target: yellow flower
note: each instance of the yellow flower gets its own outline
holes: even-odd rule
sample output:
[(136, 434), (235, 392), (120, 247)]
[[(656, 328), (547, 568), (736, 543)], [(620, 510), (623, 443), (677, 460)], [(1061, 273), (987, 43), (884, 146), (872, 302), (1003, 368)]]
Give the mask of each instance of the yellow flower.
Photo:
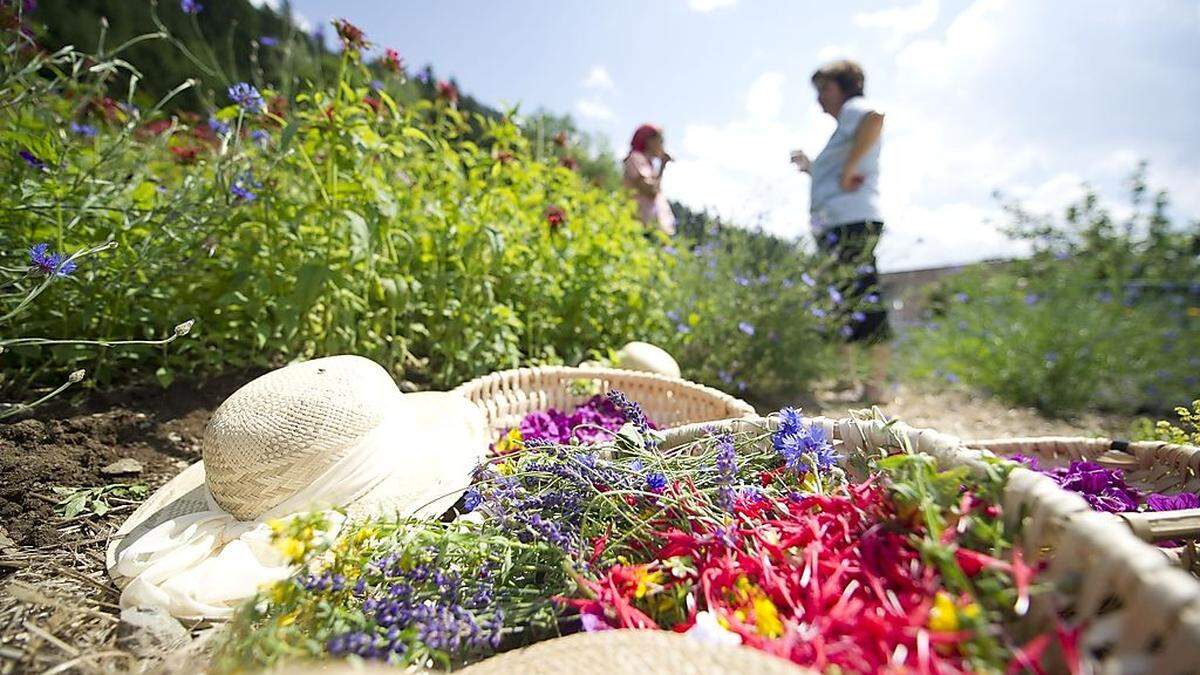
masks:
[(302, 558), (306, 550), (305, 543), (295, 538), (289, 537), (284, 537), (274, 542), (277, 548), (288, 560), (293, 562), (298, 561)]
[(515, 468), (508, 462), (503, 462), (496, 466), (497, 473), (503, 476), (507, 476), (515, 474)]
[(364, 527), (355, 533), (353, 538), (355, 543), (361, 543), (371, 538), (376, 535), (378, 531), (377, 528), (371, 527)]
[(284, 602), (287, 596), (287, 592), (292, 585), (287, 582), (277, 582), (270, 586), (270, 597), (272, 602), (278, 604)]
[(1189, 307), (1187, 310), (1187, 315), (1190, 317), (1200, 317), (1200, 307)]
[(755, 620), (755, 627), (758, 634), (768, 638), (775, 638), (783, 635), (783, 625), (779, 617), (778, 609), (771, 600), (764, 596), (756, 598), (753, 604)]
[(285, 627), (295, 623), (296, 619), (297, 619), (298, 611), (280, 616), (277, 622), (279, 627)]
[(962, 608), (960, 612), (963, 617), (970, 619), (977, 619), (981, 614), (981, 608), (977, 603), (971, 602)]
[(504, 454), (521, 448), (523, 444), (523, 436), (519, 429), (514, 427), (508, 431), (506, 435), (497, 442), (494, 449), (497, 454)]
[(931, 630), (939, 632), (952, 632), (957, 630), (959, 626), (957, 611), (953, 598), (945, 592), (938, 592), (935, 597), (934, 603), (929, 615), (928, 626)]
[(644, 567), (637, 572), (637, 584), (635, 592), (635, 598), (642, 599), (645, 595), (655, 593), (662, 589), (661, 583), (664, 575), (661, 571), (648, 572)]
[(281, 519), (269, 519), (266, 523), (273, 533), (278, 534), (284, 531), (287, 526), (287, 522)]

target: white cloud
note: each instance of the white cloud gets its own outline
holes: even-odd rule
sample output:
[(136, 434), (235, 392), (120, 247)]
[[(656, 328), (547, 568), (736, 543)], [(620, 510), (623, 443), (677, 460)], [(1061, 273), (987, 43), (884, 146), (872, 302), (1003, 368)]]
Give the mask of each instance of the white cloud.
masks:
[(591, 89), (611, 91), (615, 89), (615, 85), (608, 70), (603, 65), (597, 65), (592, 67), (588, 74), (581, 83), (583, 87)]
[(611, 108), (602, 102), (590, 99), (581, 99), (576, 102), (575, 109), (582, 118), (594, 120), (609, 120), (613, 118), (614, 114)]
[(763, 120), (771, 120), (779, 116), (783, 103), (783, 86), (786, 78), (781, 72), (771, 71), (762, 74), (751, 84), (747, 95), (746, 104), (747, 113), (753, 118)]
[(937, 19), (940, 9), (938, 0), (918, 0), (917, 4), (868, 12), (860, 12), (852, 15), (852, 22), (860, 27), (884, 29), (889, 33), (888, 43), (892, 47), (896, 46), (906, 37), (920, 33), (930, 28)]
[(689, 0), (688, 7), (694, 11), (705, 13), (713, 11), (717, 9), (734, 7), (737, 3), (737, 0)]
[(838, 45), (826, 45), (818, 50), (816, 56), (818, 62), (825, 63), (842, 58), (848, 58), (852, 51), (848, 48)]

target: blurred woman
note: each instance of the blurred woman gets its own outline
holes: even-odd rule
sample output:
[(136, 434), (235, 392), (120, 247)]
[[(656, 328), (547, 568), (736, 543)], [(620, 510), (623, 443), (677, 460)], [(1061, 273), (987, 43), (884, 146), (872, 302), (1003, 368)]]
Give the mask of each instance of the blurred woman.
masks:
[[(668, 235), (673, 235), (675, 231), (675, 218), (661, 189), (662, 174), (668, 162), (673, 160), (665, 150), (663, 135), (658, 127), (648, 124), (644, 124), (637, 128), (631, 140), (629, 152), (624, 160), (624, 184), (634, 192), (640, 219), (649, 226), (654, 227)], [(658, 160), (657, 168), (654, 160)]]
[[(864, 384), (863, 397), (873, 402), (886, 402), (888, 397), (884, 388), (889, 357), (886, 342), (890, 334), (885, 307), (881, 302), (875, 250), (884, 228), (879, 202), (879, 163), (884, 114), (864, 97), (865, 74), (856, 62), (843, 60), (824, 65), (811, 77), (821, 109), (837, 121), (836, 129), (821, 153), (813, 161), (801, 150), (792, 151), (791, 159), (800, 171), (809, 173), (812, 179), (810, 204), (812, 228), (819, 249), (831, 256), (852, 280), (837, 290), (857, 310), (842, 332), (848, 342), (867, 344), (872, 355), (871, 380)], [(853, 370), (853, 350), (847, 350)]]

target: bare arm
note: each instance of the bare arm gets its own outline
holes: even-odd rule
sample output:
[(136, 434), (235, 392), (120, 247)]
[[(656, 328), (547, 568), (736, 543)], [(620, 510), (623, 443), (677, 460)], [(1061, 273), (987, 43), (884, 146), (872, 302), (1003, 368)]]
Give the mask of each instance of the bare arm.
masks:
[(858, 190), (865, 178), (858, 171), (858, 164), (875, 143), (879, 141), (883, 127), (884, 115), (877, 112), (869, 112), (861, 120), (855, 132), (854, 140), (841, 173), (841, 186), (843, 190), (848, 191)]

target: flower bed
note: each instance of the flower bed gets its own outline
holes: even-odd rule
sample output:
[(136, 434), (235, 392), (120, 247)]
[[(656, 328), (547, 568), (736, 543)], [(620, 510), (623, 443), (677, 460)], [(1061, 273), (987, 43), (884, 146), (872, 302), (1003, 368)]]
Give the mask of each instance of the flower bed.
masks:
[(810, 423), (786, 408), (771, 427), (733, 434), (728, 427), (681, 445), (652, 430), (636, 404), (618, 405), (626, 422), (611, 439), (587, 445), (534, 439), (480, 467), (452, 522), (366, 522), (331, 546), (312, 543), (320, 515), (279, 526), (280, 543), (304, 569), (301, 574), (266, 591), (237, 615), (218, 655), (218, 666), (231, 669), (295, 658), (360, 657), (400, 664), (458, 666), (511, 647), (572, 632), (633, 628), (673, 630), (710, 642), (747, 645), (818, 669), (870, 671), (893, 666), (944, 672), (1080, 667), (1079, 637), (1091, 613), (1059, 616), (1033, 624), (1031, 607), (1053, 606), (1058, 587), (1014, 540), (1022, 520), (1004, 516), (1003, 495), (1012, 463), (991, 459), (942, 470), (931, 456), (906, 452), (838, 451), (826, 426)]

